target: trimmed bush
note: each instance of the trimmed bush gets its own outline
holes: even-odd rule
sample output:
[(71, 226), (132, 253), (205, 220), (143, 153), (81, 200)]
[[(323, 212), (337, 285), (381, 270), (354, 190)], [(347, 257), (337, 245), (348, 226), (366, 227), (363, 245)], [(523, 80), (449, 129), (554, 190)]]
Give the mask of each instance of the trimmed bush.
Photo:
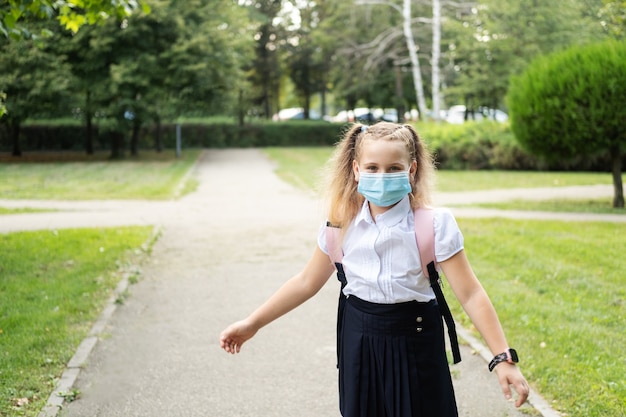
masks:
[(626, 118), (626, 42), (608, 41), (602, 43), (574, 47), (562, 52), (538, 58), (532, 62), (523, 74), (512, 78), (507, 100), (512, 129), (516, 137), (527, 150), (551, 159), (572, 157), (609, 150), (613, 148), (626, 146), (626, 130), (623, 125)]
[(564, 51), (539, 58), (533, 61), (524, 73), (512, 78), (507, 101), (511, 116), (511, 125), (517, 139), (528, 151), (552, 160), (579, 158), (583, 160), (608, 154), (606, 170), (612, 172), (615, 193), (613, 207), (624, 207), (622, 176), (623, 159), (626, 154), (626, 130), (623, 125), (626, 120), (626, 42), (611, 40), (600, 43), (572, 47)]

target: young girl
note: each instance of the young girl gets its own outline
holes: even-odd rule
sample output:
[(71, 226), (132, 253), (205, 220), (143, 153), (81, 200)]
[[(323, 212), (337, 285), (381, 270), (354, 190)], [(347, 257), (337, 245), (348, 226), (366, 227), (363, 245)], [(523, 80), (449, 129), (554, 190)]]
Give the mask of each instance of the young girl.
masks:
[[(354, 124), (337, 146), (328, 188), (329, 200), (328, 223), (341, 228), (340, 247), (343, 253), (341, 264), (345, 280), (342, 290), (345, 302), (338, 320), (338, 354), (340, 410), (343, 417), (405, 417), (428, 416), (445, 417), (458, 415), (445, 349), (441, 314), (435, 294), (422, 270), (414, 230), (414, 210), (431, 202), (430, 182), (434, 172), (432, 158), (412, 126), (381, 122), (371, 126)], [(505, 397), (511, 398), (510, 385), (517, 393), (516, 407), (522, 406), (530, 392), (527, 383), (515, 364), (518, 355), (508, 345), (493, 305), (473, 272), (463, 249), (463, 237), (450, 210), (434, 209), (435, 256), (454, 293), (495, 356), (489, 368), (495, 367)], [(307, 265), (246, 319), (233, 323), (220, 336), (221, 347), (228, 353), (238, 353), (245, 342), (256, 334), (259, 329), (303, 303), (318, 292), (335, 270), (326, 241), (327, 227), (320, 227), (318, 245)]]

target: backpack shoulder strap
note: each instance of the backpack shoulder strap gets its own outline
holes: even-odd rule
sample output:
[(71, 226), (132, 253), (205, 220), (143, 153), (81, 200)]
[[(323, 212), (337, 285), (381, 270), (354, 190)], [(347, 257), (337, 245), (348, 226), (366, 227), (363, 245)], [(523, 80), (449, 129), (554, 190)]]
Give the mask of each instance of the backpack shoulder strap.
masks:
[(415, 234), (423, 272), (429, 280), (448, 330), (453, 358), (455, 364), (461, 361), (461, 357), (455, 325), (452, 315), (441, 288), (440, 283), (439, 275), (436, 269), (437, 265), (434, 248), (434, 210), (431, 208), (419, 208), (414, 211)]
[(341, 238), (341, 230), (339, 227), (332, 225), (329, 221), (326, 224), (326, 243), (330, 258), (333, 264), (342, 263), (343, 253), (340, 242)]
[(414, 211), (414, 223), (416, 239), (421, 262), (422, 269), (426, 277), (430, 277), (428, 266), (432, 261), (436, 269), (437, 262), (435, 258), (434, 243), (434, 210), (431, 208), (419, 208)]

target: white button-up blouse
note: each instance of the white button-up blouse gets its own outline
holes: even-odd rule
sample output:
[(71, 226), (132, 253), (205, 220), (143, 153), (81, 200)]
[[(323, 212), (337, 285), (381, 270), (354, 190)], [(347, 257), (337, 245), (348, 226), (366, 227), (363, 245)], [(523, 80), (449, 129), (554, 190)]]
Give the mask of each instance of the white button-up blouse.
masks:
[[(347, 281), (343, 293), (348, 296), (353, 295), (369, 302), (387, 304), (416, 300), (424, 303), (435, 298), (427, 278), (423, 273), (415, 235), (413, 212), (407, 196), (391, 209), (380, 215), (373, 221), (366, 201), (346, 232), (342, 243), (343, 255), (342, 261)], [(463, 249), (464, 239), (453, 215), (447, 208), (436, 208), (434, 212), (435, 256), (438, 262), (445, 261)], [(318, 236), (318, 245), (323, 252), (328, 254), (326, 242), (326, 228), (325, 223), (320, 229)]]

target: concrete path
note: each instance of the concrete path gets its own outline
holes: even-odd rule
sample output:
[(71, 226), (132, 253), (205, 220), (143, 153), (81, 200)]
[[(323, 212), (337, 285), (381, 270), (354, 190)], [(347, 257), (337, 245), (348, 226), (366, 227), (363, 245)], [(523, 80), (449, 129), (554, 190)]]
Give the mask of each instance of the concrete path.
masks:
[[(0, 216), (0, 233), (25, 230), (134, 225), (159, 225), (162, 234), (144, 268), (141, 281), (129, 287), (131, 293), (122, 306), (110, 306), (76, 353), (57, 390), (78, 389), (82, 396), (59, 411), (60, 400), (54, 394), (40, 416), (94, 417), (167, 416), (296, 416), (301, 417), (338, 416), (337, 373), (335, 366), (335, 324), (338, 283), (333, 278), (312, 300), (265, 328), (234, 357), (219, 349), (219, 332), (232, 321), (245, 316), (302, 267), (314, 249), (317, 231), (324, 217), (318, 201), (276, 178), (272, 165), (258, 149), (206, 150), (193, 173), (200, 182), (198, 191), (179, 200), (166, 202), (120, 201), (76, 202), (0, 201), (0, 206), (54, 208), (59, 212)], [(468, 343), (462, 347), (463, 362), (452, 367), (460, 415), (488, 417), (539, 415), (558, 416), (535, 391), (531, 393), (531, 405), (521, 412), (504, 400), (495, 376), (487, 372), (485, 359), (491, 356), (480, 343), (461, 330)], [(499, 192), (438, 195), (438, 203), (495, 199)], [(457, 216), (503, 215), (507, 213), (470, 209), (454, 209)], [(611, 196), (611, 187), (593, 187), (598, 194)], [(552, 199), (556, 189), (531, 192)], [(589, 188), (558, 192), (589, 195)], [(583, 216), (578, 220), (609, 220), (603, 216)]]

